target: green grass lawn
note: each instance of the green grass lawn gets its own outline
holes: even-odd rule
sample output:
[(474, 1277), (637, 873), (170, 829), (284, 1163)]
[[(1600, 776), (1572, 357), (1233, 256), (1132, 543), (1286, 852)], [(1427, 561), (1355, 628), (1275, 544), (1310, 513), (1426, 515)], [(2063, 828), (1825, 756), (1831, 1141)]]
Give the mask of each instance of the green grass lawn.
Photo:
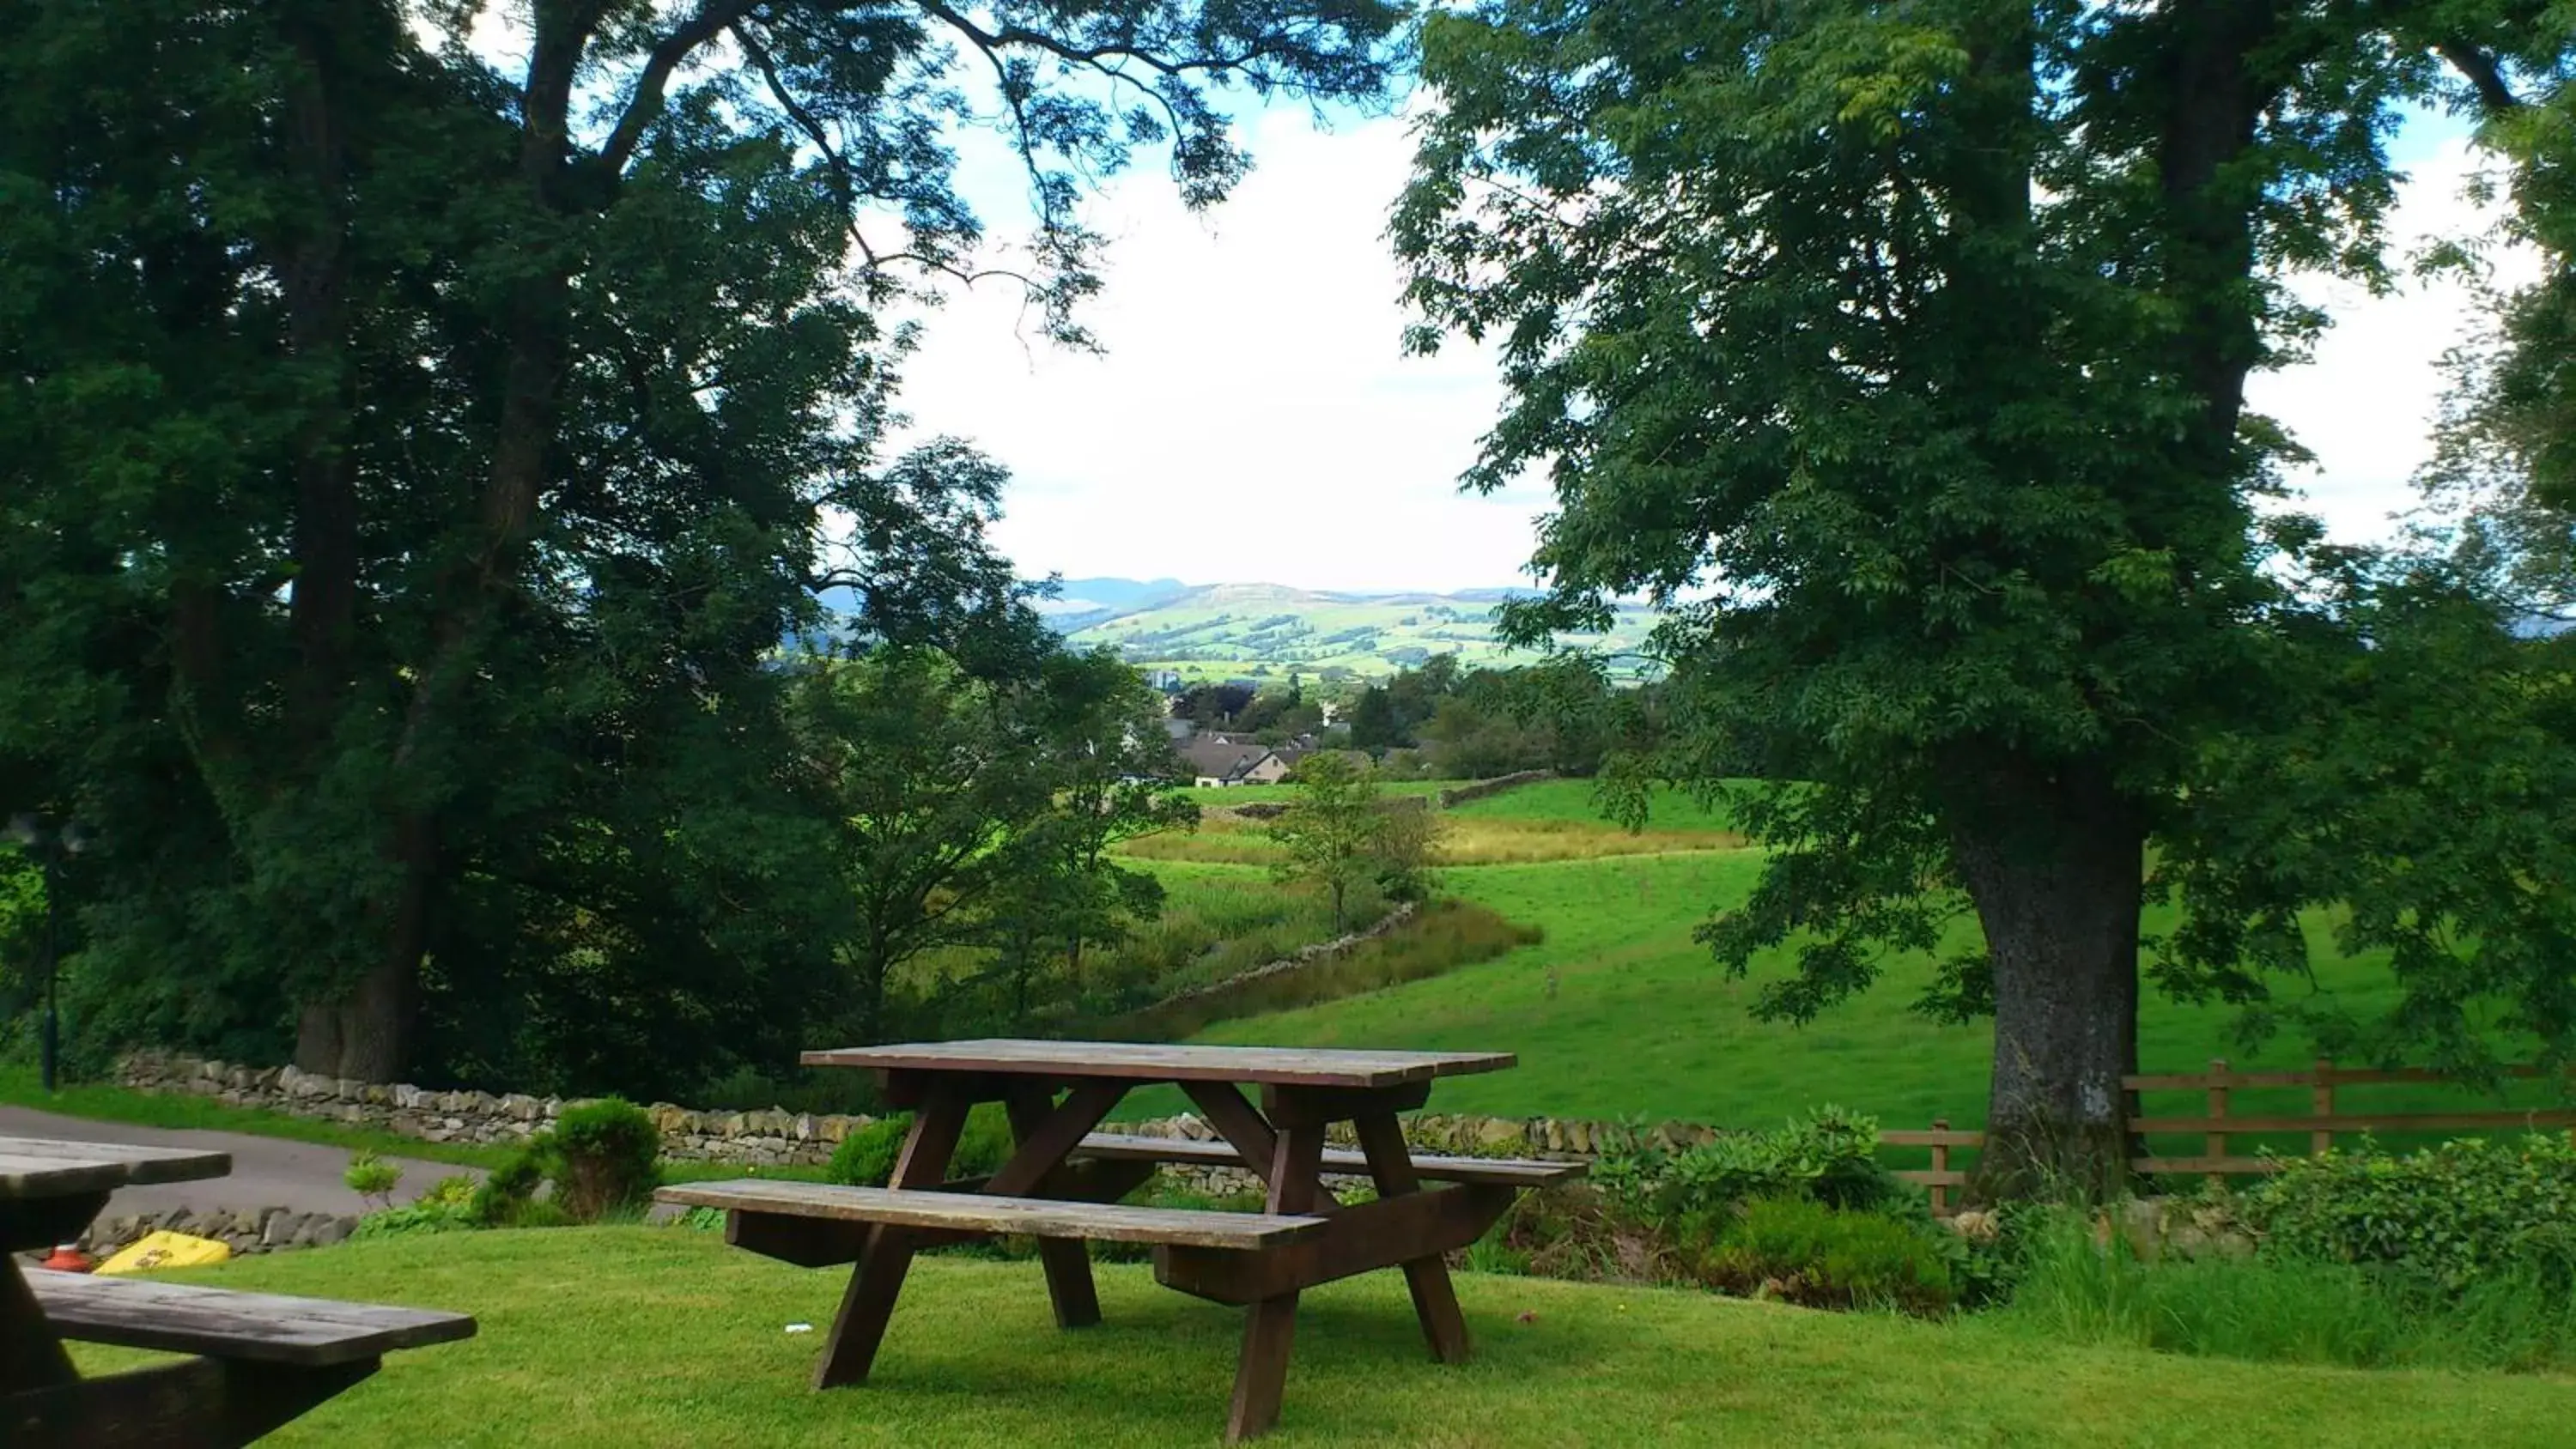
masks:
[[(1621, 828), (1606, 820), (1595, 798), (1595, 782), (1588, 779), (1559, 779), (1535, 782), (1452, 807), (1452, 813), (1458, 817), (1563, 822), (1613, 830)], [(1685, 791), (1664, 785), (1650, 788), (1647, 830), (1728, 832), (1733, 826), (1722, 810), (1707, 805)]]
[[(932, 1256), (915, 1266), (870, 1385), (816, 1395), (806, 1381), (845, 1278), (840, 1270), (799, 1270), (725, 1248), (714, 1233), (619, 1227), (473, 1234), (359, 1243), (169, 1276), (230, 1287), (415, 1304), (471, 1312), (481, 1323), (476, 1340), (392, 1356), (382, 1374), (263, 1443), (348, 1449), (411, 1445), (574, 1446), (1200, 1446), (1217, 1444), (1239, 1339), (1240, 1313), (1159, 1289), (1142, 1266), (1099, 1269), (1104, 1325), (1074, 1334), (1054, 1329), (1036, 1265)], [(2039, 1342), (1996, 1325), (1829, 1314), (1698, 1294), (1463, 1274), (1458, 1287), (1479, 1355), (1461, 1369), (1427, 1361), (1399, 1277), (1380, 1273), (1306, 1295), (1281, 1427), (1268, 1444), (1437, 1446), (1828, 1445), (2517, 1446), (2565, 1443), (2571, 1384), (2550, 1378), (2261, 1366)], [(122, 1367), (140, 1356), (91, 1349), (84, 1368)]]

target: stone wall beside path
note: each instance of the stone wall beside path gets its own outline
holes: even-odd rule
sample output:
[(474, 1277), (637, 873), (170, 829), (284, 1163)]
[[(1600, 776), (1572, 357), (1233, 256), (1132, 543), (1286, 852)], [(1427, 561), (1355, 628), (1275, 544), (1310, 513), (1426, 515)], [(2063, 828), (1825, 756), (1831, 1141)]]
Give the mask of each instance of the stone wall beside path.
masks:
[[(119, 1065), (118, 1080), (136, 1090), (201, 1096), (235, 1105), (384, 1130), (430, 1142), (510, 1146), (549, 1128), (568, 1104), (562, 1099), (468, 1091), (436, 1091), (405, 1084), (371, 1084), (306, 1074), (292, 1067), (257, 1068), (177, 1054), (148, 1052), (129, 1055)], [(748, 1167), (823, 1164), (842, 1140), (874, 1119), (861, 1115), (792, 1114), (784, 1111), (704, 1111), (657, 1102), (646, 1109), (662, 1133), (666, 1158), (731, 1163)], [(1619, 1130), (1611, 1124), (1576, 1119), (1503, 1117), (1425, 1113), (1406, 1120), (1406, 1135), (1418, 1150), (1464, 1155), (1589, 1158)], [(1121, 1133), (1208, 1139), (1213, 1131), (1193, 1115), (1113, 1125)], [(1677, 1146), (1712, 1140), (1716, 1129), (1677, 1122), (1640, 1130), (1643, 1139)]]

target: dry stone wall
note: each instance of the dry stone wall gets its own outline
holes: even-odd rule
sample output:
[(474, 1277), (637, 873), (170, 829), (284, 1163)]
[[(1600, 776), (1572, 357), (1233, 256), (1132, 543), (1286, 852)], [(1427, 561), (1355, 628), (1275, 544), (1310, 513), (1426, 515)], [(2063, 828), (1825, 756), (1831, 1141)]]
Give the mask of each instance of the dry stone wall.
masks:
[[(552, 1126), (569, 1102), (555, 1097), (423, 1089), (409, 1084), (370, 1084), (300, 1072), (295, 1067), (258, 1068), (173, 1054), (137, 1053), (120, 1064), (120, 1081), (139, 1090), (192, 1095), (304, 1117), (378, 1128), (430, 1142), (506, 1145), (522, 1142)], [(793, 1114), (783, 1111), (698, 1111), (658, 1102), (647, 1109), (663, 1135), (665, 1156), (678, 1159), (737, 1163), (748, 1166), (821, 1164), (845, 1136), (873, 1120), (865, 1116)]]
[[(118, 1077), (127, 1086), (145, 1091), (185, 1094), (321, 1120), (373, 1127), (426, 1141), (498, 1145), (518, 1143), (551, 1126), (568, 1103), (561, 1099), (470, 1091), (436, 1091), (405, 1084), (370, 1084), (303, 1073), (292, 1067), (258, 1068), (176, 1054), (138, 1053), (123, 1060)], [(791, 1114), (785, 1111), (703, 1111), (658, 1102), (648, 1107), (670, 1158), (758, 1166), (822, 1164), (842, 1140), (874, 1120), (862, 1115)], [(1421, 1114), (1406, 1121), (1407, 1137), (1420, 1150), (1461, 1155), (1590, 1158), (1620, 1130), (1612, 1124), (1574, 1119)], [(1115, 1126), (1120, 1132), (1207, 1140), (1215, 1134), (1198, 1117), (1183, 1116)], [(1642, 1139), (1675, 1147), (1715, 1138), (1714, 1128), (1676, 1122), (1641, 1130)], [(1249, 1176), (1217, 1174), (1201, 1190), (1218, 1197), (1236, 1190)]]
[(225, 1242), (235, 1257), (334, 1244), (349, 1239), (360, 1221), (356, 1215), (308, 1214), (281, 1207), (238, 1210), (217, 1209), (195, 1210), (183, 1206), (154, 1212), (98, 1218), (83, 1232), (79, 1241), (84, 1250), (100, 1260), (156, 1231), (164, 1230)]

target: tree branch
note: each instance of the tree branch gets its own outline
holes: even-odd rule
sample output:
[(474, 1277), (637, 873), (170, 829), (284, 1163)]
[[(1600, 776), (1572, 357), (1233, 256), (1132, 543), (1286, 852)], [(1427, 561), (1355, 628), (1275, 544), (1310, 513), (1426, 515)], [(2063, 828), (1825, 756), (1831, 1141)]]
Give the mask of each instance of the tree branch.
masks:
[(2490, 112), (2499, 113), (2516, 109), (2521, 103), (2508, 86), (2496, 58), (2463, 41), (2446, 41), (2436, 44), (2435, 50), (2472, 85), (2482, 102)]
[(664, 95), (670, 78), (689, 56), (748, 13), (757, 0), (703, 0), (696, 13), (653, 47), (637, 80), (636, 88), (598, 159), (610, 176), (622, 172), (640, 144), (644, 132), (662, 112)]

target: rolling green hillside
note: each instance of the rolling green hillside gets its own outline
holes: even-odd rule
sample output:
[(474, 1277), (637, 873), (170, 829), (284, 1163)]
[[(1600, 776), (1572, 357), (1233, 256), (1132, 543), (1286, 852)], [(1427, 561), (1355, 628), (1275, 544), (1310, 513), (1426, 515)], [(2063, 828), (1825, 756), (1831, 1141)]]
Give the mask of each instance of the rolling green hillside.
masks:
[[(1616, 854), (1569, 837), (1560, 858), (1449, 867), (1441, 872), (1443, 889), (1545, 933), (1542, 941), (1439, 977), (1289, 1012), (1221, 1023), (1199, 1039), (1226, 1043), (1516, 1051), (1518, 1070), (1443, 1083), (1432, 1105), (1441, 1110), (1762, 1125), (1828, 1101), (1872, 1113), (1890, 1126), (1924, 1126), (1938, 1116), (1964, 1128), (1981, 1124), (1990, 1062), (1989, 1026), (1933, 1026), (1907, 1009), (1931, 976), (1931, 956), (1893, 961), (1878, 987), (1803, 1028), (1756, 1022), (1748, 1012), (1763, 980), (1786, 971), (1787, 952), (1774, 953), (1747, 982), (1725, 979), (1693, 931), (1715, 909), (1744, 898), (1760, 874), (1761, 854), (1720, 836), (1724, 824), (1680, 797), (1658, 797), (1651, 828), (1658, 834), (1699, 828), (1713, 838), (1698, 849)], [(2227, 1007), (2183, 1007), (2151, 997), (2142, 1014), (2141, 1063), (2146, 1070), (2194, 1071), (2221, 1055), (2243, 1066), (2303, 1063), (2306, 1043), (2285, 1035), (2252, 1052), (2230, 1040), (2236, 1014)], [(1517, 790), (1457, 810), (1460, 826), (1517, 820), (1573, 830), (1588, 816), (1588, 785), (1570, 780)], [(2364, 1015), (2385, 1007), (2394, 988), (2381, 954), (2345, 959), (2332, 951), (2322, 918), (2309, 922), (2319, 956), (2316, 991)], [(2393, 1088), (2352, 1105), (2493, 1105), (2444, 1088)], [(2239, 1091), (2239, 1112), (2292, 1107), (2272, 1094)], [(1944, 950), (1973, 942), (1974, 922), (1960, 920)], [(2170, 914), (2150, 917), (2150, 932), (2171, 925)], [(1141, 1106), (1178, 1111), (1178, 1099)], [(2307, 988), (2283, 981), (2285, 996)]]
[[(1174, 597), (1139, 596), (1135, 602), (1062, 613), (1077, 646), (1110, 645), (1139, 666), (1173, 669), (1190, 678), (1281, 678), (1296, 672), (1310, 680), (1383, 676), (1439, 653), (1456, 653), (1468, 664), (1529, 663), (1529, 654), (1508, 654), (1492, 639), (1491, 614), (1500, 595), (1490, 590), (1461, 595), (1346, 595), (1259, 584), (1224, 584), (1190, 589)], [(1625, 608), (1607, 636), (1567, 636), (1566, 643), (1633, 651), (1642, 643), (1653, 617), (1642, 608)]]

